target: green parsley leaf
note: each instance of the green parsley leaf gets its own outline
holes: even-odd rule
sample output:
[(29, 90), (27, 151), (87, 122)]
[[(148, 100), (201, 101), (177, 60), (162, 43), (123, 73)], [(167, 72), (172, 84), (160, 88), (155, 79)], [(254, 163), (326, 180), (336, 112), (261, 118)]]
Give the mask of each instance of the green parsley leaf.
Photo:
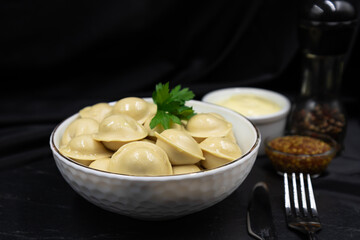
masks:
[(181, 89), (181, 85), (177, 85), (174, 89), (171, 90), (170, 95), (170, 100), (168, 101), (178, 101), (182, 103), (182, 105), (185, 104), (185, 101), (193, 99), (195, 95), (194, 94), (194, 93), (187, 88)]
[(153, 118), (150, 123), (150, 128), (154, 128), (159, 124), (163, 126), (164, 129), (169, 129), (172, 122), (180, 124), (182, 119), (189, 120), (195, 113), (192, 107), (186, 106), (185, 102), (194, 98), (194, 94), (190, 89), (186, 88), (181, 89), (181, 85), (178, 85), (170, 91), (169, 86), (169, 82), (164, 84), (160, 83), (156, 85), (155, 90), (152, 95), (153, 100), (156, 105), (157, 103), (157, 113)]

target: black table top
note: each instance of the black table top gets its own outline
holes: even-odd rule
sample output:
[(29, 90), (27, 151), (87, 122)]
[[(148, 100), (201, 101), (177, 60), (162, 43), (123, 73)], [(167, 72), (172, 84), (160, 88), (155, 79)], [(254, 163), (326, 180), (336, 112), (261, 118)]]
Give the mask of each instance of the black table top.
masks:
[[(247, 178), (235, 192), (223, 201), (203, 211), (174, 220), (164, 221), (142, 221), (108, 212), (93, 205), (74, 192), (61, 176), (57, 169), (48, 146), (43, 145), (35, 150), (24, 151), (13, 156), (13, 161), (19, 161), (19, 164), (7, 166), (0, 169), (0, 239), (142, 239), (146, 238), (171, 239), (253, 239), (247, 234), (246, 221), (246, 211), (252, 188), (258, 181), (265, 181), (270, 189), (270, 195), (275, 224), (279, 239), (305, 239), (305, 236), (291, 230), (286, 225), (283, 206), (283, 190), (282, 177), (275, 173), (266, 156), (258, 157), (252, 170)], [(350, 119), (343, 152), (331, 162), (327, 172), (320, 177), (313, 180), (313, 185), (319, 213), (323, 228), (317, 235), (322, 239), (360, 239), (360, 150), (358, 140), (360, 133), (359, 122), (354, 119)], [(21, 158), (27, 159), (27, 154), (33, 155), (32, 161), (21, 162)], [(52, 126), (43, 126), (45, 134)]]

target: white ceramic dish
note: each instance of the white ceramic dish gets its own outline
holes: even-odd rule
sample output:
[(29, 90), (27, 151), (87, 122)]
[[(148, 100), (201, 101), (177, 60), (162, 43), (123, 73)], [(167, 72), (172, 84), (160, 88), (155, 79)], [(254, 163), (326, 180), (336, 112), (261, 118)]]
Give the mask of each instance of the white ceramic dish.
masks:
[(265, 149), (264, 140), (268, 138), (272, 138), (280, 136), (284, 134), (287, 116), (290, 110), (291, 104), (288, 98), (281, 94), (276, 92), (264, 89), (256, 88), (252, 88), (240, 87), (238, 88), (229, 88), (221, 89), (210, 92), (203, 97), (202, 101), (215, 104), (222, 101), (227, 99), (234, 95), (239, 94), (252, 94), (260, 96), (276, 103), (280, 106), (281, 110), (277, 112), (270, 114), (258, 116), (246, 117), (251, 121), (252, 121), (259, 130), (260, 131), (262, 140), (259, 151), (259, 155), (265, 155)]
[(78, 115), (74, 115), (65, 120), (56, 127), (50, 136), (50, 145), (57, 167), (64, 178), (74, 190), (90, 202), (104, 209), (134, 218), (150, 220), (155, 220), (176, 218), (202, 210), (215, 204), (227, 197), (240, 186), (251, 170), (257, 156), (260, 140), (260, 135), (254, 125), (244, 117), (228, 109), (212, 104), (195, 101), (189, 101), (187, 105), (192, 106), (196, 112), (215, 112), (220, 114), (233, 124), (235, 137), (244, 153), (242, 157), (228, 164), (211, 170), (188, 174), (166, 176), (148, 177), (131, 176), (99, 171), (79, 164), (72, 160), (61, 155), (58, 149), (61, 137), (66, 128)]

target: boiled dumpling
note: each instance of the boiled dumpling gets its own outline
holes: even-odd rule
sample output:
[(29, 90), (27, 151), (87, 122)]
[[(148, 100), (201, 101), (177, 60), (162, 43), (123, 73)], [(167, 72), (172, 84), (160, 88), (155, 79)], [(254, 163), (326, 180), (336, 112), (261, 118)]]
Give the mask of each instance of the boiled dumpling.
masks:
[(95, 120), (100, 123), (104, 118), (110, 114), (112, 110), (112, 106), (111, 106), (107, 103), (97, 103), (96, 105), (90, 106), (84, 108), (79, 111), (79, 114), (81, 118), (90, 118)]
[(204, 154), (205, 160), (201, 161), (202, 166), (206, 168), (206, 169), (210, 169), (218, 167), (230, 162), (241, 157), (242, 156), (242, 152), (239, 146), (230, 139), (229, 138), (215, 137), (209, 137), (200, 143), (200, 146)]
[(189, 120), (186, 126), (186, 130), (194, 137), (196, 141), (200, 142), (204, 140), (205, 138), (210, 137), (222, 137), (228, 135), (232, 130), (232, 124), (224, 119), (223, 117), (217, 114), (213, 113), (201, 113), (195, 115), (191, 118)]
[(111, 115), (105, 118), (100, 124), (98, 133), (93, 135), (94, 139), (98, 140), (103, 142), (106, 147), (110, 149), (115, 151), (119, 148), (126, 143), (133, 141), (139, 140), (144, 138), (147, 136), (147, 132), (144, 127), (128, 115), (122, 114), (114, 114), (116, 115)]
[(226, 138), (227, 138), (236, 144), (237, 144), (237, 141), (233, 131), (229, 131), (229, 133), (223, 137)]
[(180, 174), (184, 174), (198, 172), (202, 170), (197, 166), (198, 165), (192, 164), (190, 165), (179, 165), (173, 166), (173, 174), (175, 175)]
[(157, 143), (152, 139), (144, 138), (145, 139), (138, 140), (138, 141), (152, 143), (153, 144)]
[(64, 132), (64, 133), (61, 140), (61, 146), (67, 145), (70, 141), (73, 138), (80, 135), (85, 134), (91, 134), (96, 133), (98, 132), (99, 124), (96, 120), (88, 118), (79, 118), (70, 123), (69, 125)]
[(108, 171), (110, 159), (109, 157), (105, 158), (98, 159), (90, 163), (89, 167), (95, 169), (104, 171)]
[(123, 145), (111, 158), (109, 165), (109, 171), (116, 173), (139, 176), (153, 176), (168, 175), (172, 175), (172, 168), (169, 160), (167, 155), (163, 149), (154, 144), (146, 142), (140, 142), (136, 141)]
[(168, 129), (159, 134), (155, 132), (157, 139), (156, 144), (160, 147), (165, 150), (169, 157), (170, 161), (172, 165), (179, 165), (194, 164), (198, 162), (202, 159), (204, 159), (203, 154), (198, 144), (187, 132), (175, 129)]
[(85, 164), (85, 165), (89, 165), (93, 161), (97, 159), (108, 157), (112, 156), (112, 152), (106, 149), (103, 144), (93, 139), (92, 134), (83, 134), (85, 135), (80, 135), (73, 138), (70, 141), (67, 145), (60, 147), (60, 151), (64, 156), (68, 157)]
[(141, 124), (143, 124), (147, 118), (151, 117), (155, 115), (157, 110), (157, 105), (153, 103), (150, 103), (146, 101), (141, 98), (133, 97), (129, 97), (121, 99), (117, 102), (116, 103), (113, 108), (113, 113), (116, 114), (118, 113), (125, 114), (131, 117), (137, 121)]
[[(159, 134), (165, 130), (163, 126), (159, 124), (152, 129), (151, 130), (150, 124), (152, 117), (146, 120), (144, 124), (145, 129), (148, 131), (148, 135), (151, 137), (155, 137), (155, 132), (159, 133)], [(174, 123), (172, 122), (170, 125), (170, 129), (184, 130), (184, 126), (176, 123)]]

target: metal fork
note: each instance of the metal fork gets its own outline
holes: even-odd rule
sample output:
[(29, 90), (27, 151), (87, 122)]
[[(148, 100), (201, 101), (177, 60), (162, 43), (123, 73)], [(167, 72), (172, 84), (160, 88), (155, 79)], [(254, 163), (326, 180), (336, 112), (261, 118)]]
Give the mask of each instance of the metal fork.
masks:
[[(321, 229), (321, 225), (319, 219), (310, 176), (308, 173), (306, 176), (306, 185), (304, 179), (304, 174), (300, 173), (298, 178), (294, 172), (289, 177), (287, 173), (284, 174), (285, 210), (287, 221), (289, 227), (297, 230), (307, 234), (309, 239), (318, 239), (317, 235), (314, 233)], [(299, 179), (300, 187), (299, 192), (298, 189), (297, 179)], [(288, 177), (292, 179), (290, 187)], [(310, 208), (307, 208), (309, 204)]]

